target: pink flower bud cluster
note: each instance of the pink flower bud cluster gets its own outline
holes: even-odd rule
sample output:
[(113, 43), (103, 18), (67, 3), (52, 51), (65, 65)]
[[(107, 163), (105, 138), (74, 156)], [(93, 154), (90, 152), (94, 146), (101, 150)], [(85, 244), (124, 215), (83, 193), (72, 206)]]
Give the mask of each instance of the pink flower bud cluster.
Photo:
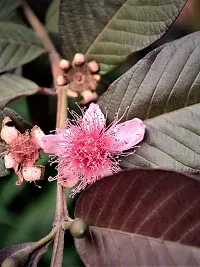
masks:
[(38, 126), (34, 126), (31, 131), (26, 131), (23, 135), (13, 126), (9, 126), (9, 123), (13, 121), (9, 117), (5, 117), (3, 121), (0, 135), (2, 140), (4, 140), (6, 144), (6, 151), (2, 153), (4, 156), (5, 167), (9, 169), (9, 168), (13, 168), (15, 172), (19, 178), (15, 185), (22, 185), (23, 179), (27, 181), (31, 181), (42, 180), (44, 173), (44, 166), (34, 166), (39, 157), (39, 152), (41, 144), (41, 137), (45, 135), (42, 130)]

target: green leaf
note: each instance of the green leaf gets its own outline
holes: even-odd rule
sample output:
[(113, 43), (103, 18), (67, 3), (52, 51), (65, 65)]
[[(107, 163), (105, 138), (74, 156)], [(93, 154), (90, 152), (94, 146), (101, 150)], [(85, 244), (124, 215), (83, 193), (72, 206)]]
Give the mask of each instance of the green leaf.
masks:
[[(2, 177), (6, 176), (10, 174), (10, 171), (9, 170), (5, 168), (4, 159), (5, 158), (0, 157), (0, 177)], [(1, 148), (0, 151), (1, 152), (2, 152)]]
[(58, 33), (59, 29), (58, 27), (59, 23), (59, 14), (60, 0), (53, 0), (50, 5), (47, 11), (45, 20), (46, 24), (46, 28), (51, 32)]
[(137, 117), (144, 120), (147, 128), (144, 140), (136, 150), (136, 154), (122, 158), (121, 166), (130, 167), (138, 167), (165, 168), (178, 170), (196, 174), (200, 172), (200, 90), (200, 64), (199, 60), (200, 54), (200, 31), (192, 34), (154, 50), (127, 72), (113, 83), (100, 99), (99, 103), (104, 112), (107, 112), (108, 122), (112, 121), (116, 112), (121, 116), (125, 111), (129, 107), (124, 119), (129, 120)]
[(9, 108), (4, 108), (2, 111), (0, 108), (0, 128), (1, 128), (3, 117), (7, 116), (11, 118), (16, 128), (22, 133), (24, 133), (27, 129), (31, 129), (32, 127), (33, 126), (26, 121), (19, 115), (13, 110)]
[(65, 0), (61, 0), (60, 11), (60, 19), (59, 26), (63, 47), (64, 57), (72, 59), (75, 53), (80, 52), (86, 54), (87, 60), (94, 59), (100, 64), (100, 73), (104, 74), (114, 69), (125, 60), (127, 56), (148, 46), (161, 37), (168, 29), (172, 24), (188, 0), (128, 0), (106, 1), (102, 0), (98, 1), (89, 0), (87, 1), (77, 0), (73, 1)]
[(6, 19), (7, 16), (18, 7), (22, 4), (22, 1), (20, 0), (1, 0), (0, 3), (0, 20), (5, 19)]
[(1, 22), (11, 22), (16, 24), (20, 24), (26, 26), (27, 28), (27, 23), (25, 19), (24, 15), (19, 8), (19, 11), (18, 9), (16, 10), (15, 10), (10, 13), (4, 18), (1, 19)]
[(34, 31), (29, 28), (22, 25), (16, 24), (9, 22), (0, 22), (0, 73), (20, 66), (29, 62), (37, 57), (43, 53), (44, 49), (41, 42), (34, 32)]
[(23, 78), (19, 76), (11, 74), (5, 74), (0, 76), (0, 93), (1, 91), (0, 98), (0, 103), (1, 105), (5, 105), (10, 102), (10, 101), (22, 96), (25, 96), (35, 94), (38, 90), (38, 85), (32, 81), (25, 78)]
[(200, 240), (199, 236), (200, 232), (200, 179), (180, 173), (163, 170), (154, 170), (136, 169), (121, 172), (117, 174), (101, 179), (89, 187), (82, 193), (77, 202), (75, 214), (77, 218), (83, 218), (90, 226), (90, 234), (86, 237), (82, 239), (75, 239), (75, 243), (77, 250), (86, 266), (200, 266)]

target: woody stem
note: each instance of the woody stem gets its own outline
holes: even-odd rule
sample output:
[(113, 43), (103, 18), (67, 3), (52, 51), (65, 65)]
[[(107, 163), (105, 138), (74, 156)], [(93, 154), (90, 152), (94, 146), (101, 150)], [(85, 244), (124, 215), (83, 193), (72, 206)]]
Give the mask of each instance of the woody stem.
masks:
[[(41, 23), (30, 7), (24, 1), (24, 12), (28, 21), (35, 31), (43, 43), (45, 49), (48, 53), (51, 65), (53, 79), (54, 81), (54, 86), (56, 90), (57, 94), (57, 118), (56, 127), (63, 128), (65, 127), (65, 121), (67, 117), (67, 102), (66, 93), (64, 87), (58, 86), (56, 82), (56, 79), (58, 76), (63, 74), (60, 68), (59, 69), (60, 56), (57, 52), (53, 44), (50, 39), (48, 34), (45, 28)], [(56, 207), (54, 221), (53, 225), (58, 228), (54, 240), (54, 245), (52, 258), (51, 265), (52, 266), (62, 267), (63, 254), (64, 242), (64, 230), (62, 226), (63, 222), (68, 220), (69, 218), (66, 201), (66, 190), (61, 184), (57, 183)]]

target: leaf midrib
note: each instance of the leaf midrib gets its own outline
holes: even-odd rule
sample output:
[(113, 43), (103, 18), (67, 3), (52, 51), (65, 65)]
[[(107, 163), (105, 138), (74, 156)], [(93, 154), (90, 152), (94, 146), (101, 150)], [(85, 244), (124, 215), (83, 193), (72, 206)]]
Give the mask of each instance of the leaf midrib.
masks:
[(153, 240), (158, 241), (158, 240), (167, 243), (173, 244), (177, 244), (177, 243), (181, 246), (193, 248), (198, 249), (200, 249), (199, 247), (197, 247), (189, 245), (181, 244), (183, 243), (168, 240), (156, 238), (151, 236), (146, 236), (130, 232), (120, 231), (122, 230), (108, 228), (96, 226), (90, 226), (90, 228), (98, 230), (103, 230), (111, 232), (115, 231), (120, 233), (121, 234), (129, 235), (133, 235), (140, 238), (145, 238), (143, 239), (149, 238)]
[[(150, 121), (158, 118), (163, 116), (164, 117), (166, 115), (170, 114), (170, 115), (174, 113), (178, 112), (182, 110), (187, 109), (191, 112), (193, 112), (188, 108), (190, 107), (194, 107), (198, 105), (200, 105), (200, 103), (197, 103), (195, 104), (183, 107), (179, 109), (175, 110), (165, 113), (164, 113), (160, 115), (155, 116), (155, 117), (144, 119), (143, 121), (148, 123)], [(195, 114), (195, 117), (196, 115), (199, 119), (200, 117), (200, 116), (199, 116)]]
[(42, 49), (43, 48), (42, 45), (36, 44), (31, 43), (19, 40), (15, 40), (11, 39), (0, 38), (0, 42), (4, 43), (8, 43), (20, 45), (29, 46), (35, 47), (39, 48), (38, 47)]
[(102, 35), (102, 34), (104, 31), (110, 24), (115, 16), (121, 11), (122, 7), (124, 7), (124, 5), (130, 0), (126, 0), (121, 6), (118, 10), (108, 21), (103, 28), (100, 34), (96, 34), (98, 35), (96, 37), (90, 45), (85, 54), (86, 58), (87, 57), (91, 50), (93, 46), (98, 40)]

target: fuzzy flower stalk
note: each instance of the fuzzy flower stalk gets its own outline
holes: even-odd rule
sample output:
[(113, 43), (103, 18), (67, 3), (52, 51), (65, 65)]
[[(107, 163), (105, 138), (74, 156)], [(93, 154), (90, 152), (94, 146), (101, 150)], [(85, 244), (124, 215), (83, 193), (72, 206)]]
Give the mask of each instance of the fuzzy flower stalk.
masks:
[(56, 129), (55, 135), (47, 135), (42, 138), (42, 147), (45, 152), (55, 155), (51, 159), (51, 163), (57, 163), (57, 169), (58, 173), (56, 177), (50, 177), (49, 180), (58, 180), (59, 183), (66, 187), (74, 187), (77, 183), (77, 187), (72, 190), (71, 198), (72, 197), (83, 189), (89, 184), (91, 184), (103, 177), (116, 173), (121, 170), (119, 163), (119, 156), (126, 156), (135, 152), (122, 153), (129, 149), (130, 149), (143, 140), (145, 131), (145, 125), (141, 120), (136, 118), (122, 123), (117, 123), (121, 120), (116, 117), (112, 123), (112, 124), (106, 127), (106, 119), (98, 104), (91, 103), (87, 111), (82, 111), (83, 117), (74, 112), (71, 113), (74, 119), (66, 121), (66, 129)]

